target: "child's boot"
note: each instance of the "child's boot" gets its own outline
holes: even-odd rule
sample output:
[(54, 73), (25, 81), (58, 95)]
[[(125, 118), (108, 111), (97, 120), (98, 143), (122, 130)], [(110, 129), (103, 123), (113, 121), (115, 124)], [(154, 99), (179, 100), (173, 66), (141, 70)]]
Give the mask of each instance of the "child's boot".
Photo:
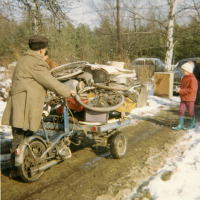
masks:
[(190, 123), (189, 123), (188, 127), (184, 128), (184, 130), (186, 130), (193, 129), (195, 126), (195, 117), (191, 117), (190, 119)]
[(184, 117), (180, 116), (179, 117), (179, 125), (176, 127), (172, 127), (173, 130), (178, 130), (183, 129), (184, 121)]

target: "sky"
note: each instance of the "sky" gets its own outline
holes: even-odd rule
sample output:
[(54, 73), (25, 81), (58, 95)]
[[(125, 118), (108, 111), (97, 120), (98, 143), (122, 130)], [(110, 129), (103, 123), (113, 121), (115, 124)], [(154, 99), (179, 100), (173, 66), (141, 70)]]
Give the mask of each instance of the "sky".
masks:
[[(69, 15), (69, 16), (73, 21), (74, 19), (74, 25), (76, 26), (80, 23), (87, 24), (92, 28), (96, 26), (97, 24), (97, 16), (95, 11), (89, 6), (90, 4), (90, 0), (81, 0), (81, 1), (74, 4), (74, 8)], [(101, 0), (96, 0), (96, 4), (98, 1), (100, 2)]]
[[(107, 0), (73, 0), (72, 3), (73, 1), (71, 8), (72, 8), (70, 13), (67, 13), (67, 16), (71, 19), (76, 28), (80, 22), (89, 25), (92, 30), (95, 26), (99, 26), (100, 22), (100, 18), (96, 11), (96, 9), (92, 6), (92, 2), (94, 2), (97, 8), (101, 10), (101, 12), (104, 12), (104, 8), (102, 11), (102, 5), (107, 4)], [(168, 12), (168, 0), (156, 0), (152, 1), (144, 0), (139, 1), (137, 0), (125, 0), (123, 1), (127, 3), (129, 4), (128, 9), (132, 10), (131, 12), (125, 12), (124, 6), (122, 1), (120, 0), (120, 5), (121, 9), (120, 10), (121, 22), (125, 20), (123, 20), (124, 17), (129, 24), (134, 23), (130, 16), (134, 16), (133, 15), (132, 11), (135, 9), (133, 8), (137, 6), (136, 11), (145, 16), (147, 14), (148, 14), (151, 9), (149, 9), (150, 4), (151, 5), (155, 5), (159, 8), (165, 12), (161, 12), (160, 13), (158, 8), (154, 13), (158, 12), (160, 17), (164, 19), (165, 17), (166, 19), (166, 15)], [(23, 20), (26, 17), (22, 15), (22, 12), (17, 9), (17, 4), (15, 4), (12, 11), (3, 9), (2, 12), (5, 11), (4, 15), (7, 16), (15, 16), (14, 18), (19, 21)], [(178, 2), (179, 4), (178, 9), (181, 6), (191, 5), (192, 0), (179, 0)], [(111, 1), (113, 5), (114, 11), (116, 11), (116, 7), (117, 1), (115, 0), (109, 0)], [(46, 10), (43, 11), (44, 16), (48, 17), (50, 13)], [(180, 20), (180, 22), (185, 23), (185, 18), (184, 20)], [(17, 0), (12, 1), (17, 3)], [(1, 5), (0, 7), (0, 12), (1, 10)], [(199, 1), (200, 0), (196, 1), (198, 3)], [(0, 0), (1, 3), (2, 0)], [(146, 2), (151, 2), (149, 3)]]
[[(94, 6), (92, 9), (92, 5), (91, 1), (93, 0), (81, 0), (79, 1), (74, 1), (72, 12), (67, 15), (73, 20), (73, 24), (76, 26), (80, 23), (88, 24), (92, 30), (95, 26), (99, 26), (100, 19), (97, 13), (96, 12)], [(149, 9), (150, 5), (155, 6), (159, 9), (156, 9), (155, 13), (158, 12), (160, 17), (165, 18), (168, 12), (168, 0), (159, 0), (149, 1), (150, 3), (149, 2), (148, 4), (148, 0), (140, 0), (142, 1), (135, 0), (129, 1), (131, 0), (125, 0), (123, 1), (129, 4), (128, 9), (132, 10), (133, 12), (135, 6), (137, 7), (136, 12), (137, 12), (145, 16), (145, 13), (148, 14), (150, 10)], [(122, 1), (120, 1), (120, 3), (121, 11), (120, 9), (121, 21), (124, 17), (126, 20), (129, 19), (131, 20), (127, 23), (132, 23), (130, 16), (132, 16), (131, 12), (124, 12), (124, 6)], [(178, 0), (178, 2), (177, 9), (186, 6), (192, 6), (192, 0)], [(97, 8), (101, 10), (102, 6), (102, 5), (106, 4), (106, 0), (94, 0), (93, 1), (97, 7)], [(180, 23), (184, 23), (187, 21), (186, 18), (182, 18), (182, 20), (177, 19)], [(116, 3), (117, 5), (117, 0), (111, 0), (114, 8)], [(160, 9), (163, 11), (164, 12), (160, 12)], [(199, 0), (195, 2), (198, 3)], [(104, 12), (104, 10), (101, 11)]]

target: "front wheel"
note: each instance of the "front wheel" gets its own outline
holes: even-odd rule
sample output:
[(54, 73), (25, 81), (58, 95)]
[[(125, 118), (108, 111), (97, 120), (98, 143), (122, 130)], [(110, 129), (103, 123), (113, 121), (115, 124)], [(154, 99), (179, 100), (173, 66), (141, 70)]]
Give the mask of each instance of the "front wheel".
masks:
[[(18, 173), (22, 179), (23, 181), (28, 183), (33, 182), (39, 179), (43, 174), (43, 172), (40, 172), (33, 176), (31, 176), (30, 172), (30, 168), (33, 167), (37, 166), (37, 165), (41, 164), (41, 162), (37, 162), (37, 158), (41, 157), (41, 155), (45, 152), (46, 148), (46, 147), (41, 141), (37, 140), (32, 140), (30, 144), (29, 143), (30, 149), (27, 145), (23, 153), (23, 161), (21, 165), (17, 167), (18, 171)], [(34, 155), (36, 159), (35, 160), (32, 154), (33, 152)], [(32, 153), (31, 154), (31, 149), (32, 151)]]
[(127, 146), (127, 140), (126, 136), (123, 132), (119, 131), (120, 132), (116, 132), (111, 138), (110, 143), (110, 151), (113, 157), (117, 159), (121, 158), (126, 154)]

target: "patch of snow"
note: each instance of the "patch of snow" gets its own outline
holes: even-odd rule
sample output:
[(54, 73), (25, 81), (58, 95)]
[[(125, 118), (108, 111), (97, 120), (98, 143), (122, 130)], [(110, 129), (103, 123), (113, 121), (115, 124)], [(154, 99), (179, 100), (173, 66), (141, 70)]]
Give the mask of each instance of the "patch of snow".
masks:
[[(170, 162), (162, 169), (160, 171), (161, 173), (153, 180), (149, 184), (146, 189), (149, 189), (153, 200), (195, 200), (200, 199), (200, 123), (197, 123), (195, 130), (189, 130), (186, 136), (189, 140), (185, 143), (179, 143), (179, 145), (187, 145), (187, 149), (181, 157), (177, 160), (173, 160), (173, 158), (170, 158)], [(163, 181), (160, 176), (166, 171), (171, 171), (174, 173), (171, 178), (171, 179), (167, 181)]]
[(180, 102), (180, 97), (173, 97), (169, 99), (165, 98), (163, 98), (151, 95), (153, 94), (153, 87), (150, 85), (148, 85), (147, 88), (149, 94), (149, 100), (147, 100), (147, 106), (140, 108), (133, 109), (131, 113), (131, 117), (133, 118), (138, 115), (146, 116), (154, 116), (159, 110), (158, 108), (162, 107), (164, 109), (169, 109), (169, 105), (171, 107), (175, 106), (179, 106)]
[[(2, 143), (3, 138), (10, 139), (12, 139), (12, 131), (10, 126), (6, 126), (1, 124), (3, 113), (6, 106), (6, 102), (4, 102), (3, 103), (2, 98), (0, 98), (0, 124), (1, 140)], [(8, 133), (10, 134), (7, 134)]]
[[(163, 168), (159, 170), (157, 176), (151, 180), (147, 186), (142, 189), (149, 191), (153, 200), (200, 200), (200, 123), (196, 123), (196, 128), (192, 130), (187, 131), (187, 133), (178, 143), (177, 148), (184, 147), (184, 154), (179, 157), (174, 156), (169, 159), (167, 163)], [(180, 105), (180, 97), (173, 97), (169, 99), (153, 96), (153, 87), (149, 86), (147, 87), (149, 95), (148, 106), (142, 108), (138, 108), (134, 109), (131, 113), (132, 120), (135, 118), (142, 116), (153, 116), (158, 112), (158, 108), (161, 107), (164, 109), (168, 109), (169, 107), (178, 106)], [(167, 171), (172, 171), (173, 173), (169, 181), (163, 181), (161, 178), (162, 174)], [(136, 195), (136, 190), (132, 195), (132, 197)], [(131, 199), (130, 197), (126, 199)]]

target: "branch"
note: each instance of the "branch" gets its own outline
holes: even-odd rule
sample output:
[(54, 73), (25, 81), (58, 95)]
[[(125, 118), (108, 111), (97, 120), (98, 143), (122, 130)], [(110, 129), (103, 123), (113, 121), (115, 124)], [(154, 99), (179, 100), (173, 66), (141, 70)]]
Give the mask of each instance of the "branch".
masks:
[[(193, 0), (194, 4), (194, 7), (198, 14), (198, 18), (200, 18), (200, 12), (195, 1), (196, 0)], [(198, 21), (199, 21), (199, 20), (198, 19)]]

